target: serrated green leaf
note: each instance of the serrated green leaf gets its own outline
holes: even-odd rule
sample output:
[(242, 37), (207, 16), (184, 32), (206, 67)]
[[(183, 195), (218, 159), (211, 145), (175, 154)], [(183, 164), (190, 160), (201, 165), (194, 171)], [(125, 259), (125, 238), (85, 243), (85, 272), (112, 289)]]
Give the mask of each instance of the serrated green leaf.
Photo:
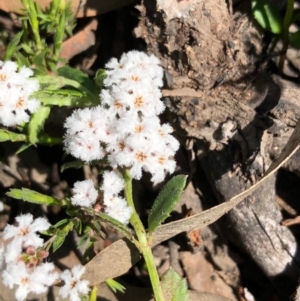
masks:
[(282, 30), (282, 26), (283, 22), (279, 9), (273, 4), (269, 3), (269, 1), (267, 0), (252, 0), (252, 10), (254, 17), (260, 25), (262, 28), (275, 34), (280, 34)]
[(63, 201), (62, 201), (50, 196), (44, 195), (35, 191), (25, 188), (21, 188), (23, 189), (10, 189), (10, 191), (6, 193), (6, 195), (15, 199), (23, 200), (31, 203), (47, 205), (47, 206), (52, 205), (63, 205)]
[(166, 219), (174, 208), (180, 197), (185, 187), (187, 176), (183, 175), (179, 175), (172, 178), (162, 189), (155, 201), (148, 217), (148, 224), (149, 230), (148, 228), (149, 233), (154, 232), (157, 227)]
[(72, 68), (68, 66), (63, 66), (65, 67), (60, 68), (57, 70), (58, 74), (59, 75), (65, 78), (65, 83), (66, 85), (70, 85), (76, 88), (81, 91), (83, 91), (92, 98), (95, 102), (99, 102), (98, 91), (94, 83), (86, 74), (81, 71), (77, 69)]
[(23, 33), (23, 31), (20, 31), (19, 33), (15, 35), (15, 36), (6, 48), (6, 52), (4, 58), (5, 61), (10, 60), (14, 54), (19, 48), (20, 41), (22, 37)]
[(60, 170), (61, 174), (64, 170), (71, 168), (75, 168), (78, 169), (82, 167), (86, 164), (85, 162), (80, 160), (76, 160), (76, 161), (67, 162), (62, 165)]
[(33, 114), (29, 123), (28, 129), (29, 131), (29, 141), (33, 144), (37, 143), (38, 141), (38, 137), (39, 133), (43, 130), (44, 126), (44, 124), (50, 113), (51, 109), (50, 107), (40, 106), (37, 111)]
[(292, 33), (289, 38), (289, 41), (292, 46), (298, 49), (300, 49), (300, 29), (299, 31)]
[(161, 280), (162, 288), (164, 293), (165, 299), (165, 300), (172, 301), (187, 301), (188, 299), (188, 289), (187, 282), (185, 279), (181, 278), (179, 274), (174, 270), (171, 268), (168, 270), (162, 275)]

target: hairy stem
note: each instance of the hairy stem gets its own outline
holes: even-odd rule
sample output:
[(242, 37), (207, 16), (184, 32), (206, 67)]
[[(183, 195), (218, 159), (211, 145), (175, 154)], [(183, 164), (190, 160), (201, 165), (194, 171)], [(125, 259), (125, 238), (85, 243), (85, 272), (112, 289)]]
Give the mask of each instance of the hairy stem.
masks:
[(132, 191), (132, 179), (127, 169), (123, 173), (125, 184), (125, 190), (124, 188), (125, 198), (128, 203), (134, 210), (131, 218), (130, 222), (134, 229), (140, 244), (139, 249), (143, 256), (148, 269), (148, 271), (154, 294), (155, 300), (158, 301), (165, 301), (165, 300), (158, 273), (155, 265), (154, 258), (152, 252), (151, 247), (148, 242), (146, 232), (144, 227), (135, 209), (133, 200)]

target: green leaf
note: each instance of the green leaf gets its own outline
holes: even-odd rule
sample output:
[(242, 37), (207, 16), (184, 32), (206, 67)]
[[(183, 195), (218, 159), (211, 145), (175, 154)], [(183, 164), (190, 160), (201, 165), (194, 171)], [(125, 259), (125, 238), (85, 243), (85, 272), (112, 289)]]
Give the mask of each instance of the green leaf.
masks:
[(30, 67), (30, 63), (28, 59), (19, 52), (18, 52), (14, 54), (14, 58), (15, 57), (17, 61), (19, 66), (23, 66)]
[(115, 280), (113, 279), (107, 279), (105, 282), (114, 293), (120, 292), (124, 293), (126, 289), (124, 286)]
[(38, 108), (38, 109), (33, 115), (30, 120), (28, 129), (29, 131), (29, 141), (33, 144), (37, 143), (38, 141), (38, 134), (43, 130), (44, 126), (44, 124), (50, 113), (51, 108), (49, 107), (42, 106)]
[(77, 69), (72, 68), (68, 66), (64, 66), (64, 67), (58, 69), (58, 74), (66, 79), (69, 79), (69, 81), (65, 81), (66, 85), (70, 85), (74, 87), (80, 89), (78, 90), (83, 91), (89, 95), (94, 101), (99, 102), (99, 100), (98, 91), (94, 83), (86, 74), (81, 71)]
[(175, 206), (179, 199), (185, 187), (187, 176), (183, 175), (179, 175), (172, 178), (162, 189), (155, 201), (148, 217), (148, 223), (149, 229), (147, 230), (151, 233), (154, 232), (157, 227), (167, 218)]
[(83, 235), (77, 245), (77, 248), (79, 248), (83, 246), (88, 241), (90, 237), (90, 235), (91, 234), (87, 233)]
[(4, 57), (4, 61), (10, 60), (16, 51), (18, 51), (19, 47), (20, 47), (19, 45), (21, 38), (23, 34), (23, 31), (20, 31), (19, 33), (15, 35), (15, 36), (6, 48), (6, 52)]
[(74, 168), (78, 169), (82, 167), (86, 164), (85, 162), (80, 160), (76, 160), (76, 161), (67, 162), (62, 165), (61, 168), (60, 172), (62, 173), (65, 170), (70, 168)]
[(289, 41), (292, 46), (298, 49), (300, 49), (300, 30), (298, 30), (298, 31), (291, 34), (289, 38)]
[(94, 104), (89, 97), (83, 96), (84, 95), (80, 91), (67, 89), (63, 89), (59, 90), (41, 90), (33, 95), (45, 105), (50, 106), (56, 105), (62, 107), (60, 106), (76, 107), (93, 105)]
[(73, 224), (75, 229), (77, 230), (80, 235), (82, 231), (82, 221), (78, 218), (73, 218), (72, 221)]
[(16, 152), (15, 154), (17, 155), (24, 151), (33, 145), (30, 143), (24, 143)]
[(56, 228), (61, 228), (59, 227), (64, 226), (69, 223), (69, 219), (64, 219), (58, 222), (54, 225), (52, 226)]
[(261, 26), (262, 28), (275, 34), (280, 34), (282, 30), (282, 26), (283, 22), (280, 13), (279, 9), (273, 4), (269, 3), (269, 1), (267, 0), (252, 0), (252, 10), (254, 17)]
[(131, 229), (127, 227), (127, 226), (115, 219), (111, 217), (106, 214), (96, 211), (94, 209), (86, 207), (82, 207), (81, 210), (89, 215), (93, 217), (97, 217), (100, 220), (106, 222), (115, 229), (119, 232), (125, 236), (130, 239), (133, 239)]
[(15, 133), (7, 130), (1, 129), (0, 130), (0, 142), (9, 141), (16, 142), (25, 141), (27, 140), (27, 136), (23, 134)]
[(21, 46), (25, 52), (29, 55), (34, 55), (37, 53), (27, 44), (23, 43)]
[(58, 230), (56, 233), (56, 237), (52, 245), (53, 251), (54, 252), (61, 247), (61, 246), (65, 240), (66, 237), (69, 232), (70, 231), (66, 230), (62, 229), (64, 230)]
[(55, 32), (54, 37), (53, 52), (56, 59), (59, 55), (64, 37), (65, 33), (66, 19), (66, 13), (63, 11), (59, 17), (59, 20), (58, 25)]
[(32, 58), (32, 61), (35, 66), (43, 66), (45, 62), (45, 57), (48, 52), (49, 54), (49, 48), (48, 50), (47, 48), (43, 50)]
[(171, 268), (165, 272), (162, 276), (161, 281), (163, 292), (164, 292), (165, 300), (172, 301), (187, 301), (188, 299), (188, 289), (187, 282), (186, 280), (181, 278), (179, 274), (174, 270)]
[(62, 201), (50, 196), (44, 195), (42, 194), (26, 188), (21, 188), (23, 189), (10, 189), (10, 191), (6, 193), (6, 195), (15, 199), (26, 201), (31, 203), (47, 205), (47, 206), (52, 205), (63, 205)]
[[(58, 76), (47, 75), (41, 74), (42, 75), (37, 75), (36, 78), (38, 79), (40, 86), (40, 91), (49, 90), (49, 91), (53, 90), (57, 90), (63, 87), (64, 83), (63, 82), (63, 78)], [(36, 95), (40, 92), (38, 92), (33, 95)]]
[(103, 82), (106, 77), (107, 77), (106, 70), (104, 69), (100, 69), (98, 70), (97, 70), (94, 80), (95, 83), (98, 87), (100, 91), (103, 87)]

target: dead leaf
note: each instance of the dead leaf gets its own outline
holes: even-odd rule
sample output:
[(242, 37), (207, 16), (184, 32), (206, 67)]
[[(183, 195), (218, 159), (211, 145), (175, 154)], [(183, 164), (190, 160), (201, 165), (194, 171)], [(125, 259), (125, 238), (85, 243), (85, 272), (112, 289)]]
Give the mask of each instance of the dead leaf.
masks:
[(91, 286), (95, 285), (99, 283), (103, 282), (108, 279), (117, 277), (127, 272), (131, 267), (134, 264), (139, 260), (140, 256), (139, 251), (134, 244), (127, 239), (124, 238), (117, 241), (106, 248), (101, 252), (96, 255), (90, 262), (85, 265), (85, 272), (82, 278), (88, 280)]
[(300, 120), (299, 120), (290, 138), (280, 154), (272, 163), (262, 179), (245, 191), (234, 197), (228, 201), (193, 216), (180, 220), (163, 225), (157, 228), (157, 230), (153, 233), (153, 237), (152, 244), (155, 245), (160, 243), (180, 233), (194, 230), (200, 228), (200, 229), (214, 222), (230, 210), (239, 204), (244, 198), (248, 196), (253, 192), (261, 185), (281, 167), (296, 151), (298, 149), (300, 140)]
[[(247, 190), (234, 197), (230, 200), (212, 208), (190, 217), (160, 226), (157, 229), (153, 234), (152, 239), (152, 247), (180, 233), (202, 228), (212, 223), (218, 219), (241, 202), (244, 198), (252, 193), (280, 168), (295, 152), (298, 149), (300, 140), (300, 120), (299, 120), (290, 138), (280, 154), (273, 162), (262, 179)], [(140, 255), (138, 250), (135, 245), (125, 238), (119, 240), (108, 247), (98, 254), (86, 265), (86, 269), (83, 278), (89, 280), (92, 286), (104, 281), (107, 279), (116, 277), (126, 273), (133, 264), (138, 260)], [(214, 300), (218, 299), (210, 299)]]

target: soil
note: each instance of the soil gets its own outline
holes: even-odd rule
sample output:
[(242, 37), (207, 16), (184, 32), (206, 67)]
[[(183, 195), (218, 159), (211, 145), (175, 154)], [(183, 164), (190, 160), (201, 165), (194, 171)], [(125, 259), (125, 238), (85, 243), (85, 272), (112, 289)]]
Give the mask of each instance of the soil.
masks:
[[(261, 31), (251, 17), (250, 1), (201, 0), (146, 0), (141, 3), (133, 3), (123, 7), (101, 8), (94, 3), (85, 2), (86, 14), (80, 11), (74, 36), (64, 43), (61, 55), (70, 61), (71, 65), (88, 73), (92, 77), (112, 57), (120, 57), (122, 53), (134, 49), (154, 54), (159, 57), (165, 72), (163, 96), (167, 109), (162, 118), (173, 126), (182, 146), (176, 156), (178, 167), (177, 173), (186, 173), (189, 177), (189, 182), (183, 196), (168, 221), (172, 221), (191, 216), (225, 202), (258, 182), (286, 144), (300, 116), (299, 89), (299, 68), (296, 58), (299, 54), (298, 50), (289, 51), (283, 75), (276, 69), (276, 60), (266, 52), (271, 40), (269, 35)], [(204, 228), (178, 235), (154, 247), (153, 252), (161, 276), (170, 266), (187, 279), (190, 291), (190, 300), (222, 300), (251, 301), (300, 300), (296, 293), (300, 274), (299, 235), (300, 151), (297, 151), (281, 169), (241, 203), (216, 222)], [(1, 201), (5, 203), (5, 210), (0, 213), (0, 231), (20, 213), (30, 212), (36, 216), (46, 215), (52, 224), (66, 217), (66, 213), (58, 208), (46, 208), (10, 199), (4, 194), (11, 188), (27, 187), (63, 199), (76, 181), (89, 177), (97, 178), (98, 170), (93, 168), (75, 169), (60, 172), (61, 165), (72, 158), (64, 158), (62, 146), (48, 147), (32, 147), (19, 155), (14, 155), (20, 144), (3, 142), (0, 146), (1, 161), (0, 168)], [(148, 300), (152, 299), (148, 276), (140, 259), (126, 274), (117, 278), (127, 289), (125, 294), (114, 294), (102, 284), (99, 290), (99, 300)], [(134, 188), (141, 217), (144, 222), (160, 187), (152, 187), (147, 174)], [(79, 262), (83, 253), (75, 248), (78, 238), (74, 232), (53, 258), (58, 268), (70, 267)], [(18, 31), (14, 8), (0, 5), (0, 32), (6, 32), (0, 45), (0, 55), (4, 53), (7, 40)], [(107, 226), (95, 247), (95, 253), (100, 252), (121, 237)], [(45, 129), (58, 135), (63, 134), (62, 121), (68, 112), (53, 113)], [(0, 283), (0, 301), (12, 301), (15, 297)], [(33, 300), (57, 300), (56, 288), (47, 295)]]

